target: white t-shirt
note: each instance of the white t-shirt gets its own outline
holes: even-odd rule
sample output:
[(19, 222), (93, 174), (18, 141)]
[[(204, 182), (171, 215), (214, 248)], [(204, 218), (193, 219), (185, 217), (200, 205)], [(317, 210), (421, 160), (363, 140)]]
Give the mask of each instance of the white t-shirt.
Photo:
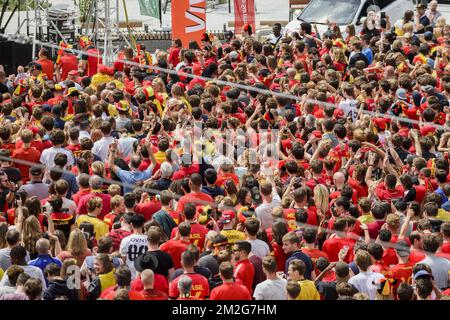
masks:
[(348, 283), (354, 286), (359, 292), (367, 294), (371, 300), (375, 300), (378, 286), (376, 285), (380, 279), (386, 278), (382, 274), (374, 272), (368, 271), (366, 272), (361, 272), (349, 279)]
[(266, 280), (258, 284), (255, 289), (253, 296), (256, 300), (287, 300), (286, 290), (287, 280), (285, 279), (278, 279), (274, 280)]
[(118, 148), (121, 150), (123, 157), (126, 157), (132, 153), (133, 149), (133, 145), (136, 140), (137, 142), (137, 139), (132, 137), (121, 137), (118, 141)]
[(259, 239), (255, 239), (257, 240), (246, 240), (251, 243), (252, 248), (251, 252), (255, 255), (261, 257), (259, 258), (263, 258), (266, 256), (270, 253), (270, 249), (267, 243)]
[(281, 203), (281, 200), (277, 192), (274, 189), (272, 196), (272, 202), (270, 203), (263, 203), (255, 209), (255, 211), (257, 218), (260, 222), (260, 228), (264, 230), (271, 227), (273, 223), (273, 219), (272, 212), (273, 208), (279, 207)]
[(40, 158), (40, 162), (46, 166), (48, 170), (54, 168), (55, 166), (54, 159), (57, 153), (63, 153), (67, 155), (67, 163), (66, 167), (73, 166), (74, 164), (74, 158), (72, 152), (66, 149), (62, 148), (61, 148), (52, 147), (47, 149), (43, 150)]
[(134, 266), (134, 260), (140, 255), (145, 253), (148, 249), (148, 244), (147, 235), (133, 234), (124, 238), (123, 238), (120, 244), (120, 254), (126, 257), (126, 263), (130, 270), (132, 274), (132, 278), (134, 279), (136, 275), (136, 270)]
[(358, 101), (356, 100), (344, 100), (339, 103), (339, 108), (343, 110), (345, 115), (351, 117), (353, 122), (355, 122), (357, 118), (358, 114), (358, 108), (357, 110)]
[[(22, 266), (23, 265), (19, 266), (23, 269), (26, 274), (33, 278), (36, 278), (41, 280), (43, 287), (44, 291), (47, 287), (44, 276), (42, 270), (38, 267), (28, 265)], [(5, 286), (11, 286), (10, 282), (9, 281), (9, 277), (7, 276), (7, 272), (5, 271), (4, 275), (1, 281), (0, 282), (0, 287)]]
[(109, 146), (113, 143), (114, 139), (112, 136), (108, 136), (110, 137), (103, 137), (99, 140), (95, 142), (92, 149), (92, 153), (96, 155), (101, 158), (102, 161), (105, 161), (107, 159), (109, 150)]
[[(63, 200), (62, 209), (68, 209), (70, 214), (74, 215), (76, 214), (77, 206), (75, 202), (65, 197), (63, 197), (62, 200)], [(52, 212), (52, 208), (49, 202), (47, 202), (46, 201), (45, 206), (48, 212)]]

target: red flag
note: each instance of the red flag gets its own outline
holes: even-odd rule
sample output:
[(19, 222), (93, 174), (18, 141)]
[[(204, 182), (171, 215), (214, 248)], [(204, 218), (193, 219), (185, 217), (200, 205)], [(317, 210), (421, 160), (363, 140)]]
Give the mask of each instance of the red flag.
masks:
[(242, 34), (242, 29), (244, 25), (250, 25), (252, 29), (254, 35), (256, 30), (255, 19), (255, 7), (254, 0), (234, 0), (235, 24), (235, 34)]

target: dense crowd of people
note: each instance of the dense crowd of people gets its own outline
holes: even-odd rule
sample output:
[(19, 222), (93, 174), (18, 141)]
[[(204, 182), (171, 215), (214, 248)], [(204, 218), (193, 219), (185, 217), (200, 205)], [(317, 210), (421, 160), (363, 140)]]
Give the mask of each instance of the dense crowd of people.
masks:
[(38, 58), (8, 76), (0, 65), (0, 300), (165, 300), (170, 299), (255, 300), (437, 300), (450, 298), (450, 171), (448, 155), (450, 146), (450, 28), (433, 1), (428, 10), (421, 4), (398, 21), (366, 19), (357, 34), (353, 25), (348, 25), (343, 36), (340, 28), (331, 21), (322, 35), (315, 26), (303, 21), (297, 33), (283, 35), (281, 25), (276, 23), (266, 41), (256, 41), (252, 27), (245, 24), (240, 37), (228, 31), (223, 44), (206, 32), (199, 43), (184, 44), (176, 38), (168, 51), (158, 50), (152, 57), (143, 46), (123, 49), (112, 67), (102, 65), (101, 53), (83, 36), (79, 44), (64, 45), (52, 59), (48, 47), (41, 47)]

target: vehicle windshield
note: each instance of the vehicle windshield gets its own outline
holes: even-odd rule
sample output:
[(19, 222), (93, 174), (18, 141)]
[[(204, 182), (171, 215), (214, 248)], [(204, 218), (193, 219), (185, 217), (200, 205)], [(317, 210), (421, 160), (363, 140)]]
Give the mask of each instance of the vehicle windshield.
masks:
[(312, 0), (308, 6), (302, 11), (298, 18), (300, 20), (311, 23), (316, 23), (327, 24), (327, 17), (330, 22), (335, 23), (339, 25), (346, 25), (351, 23), (353, 19), (356, 14), (362, 0)]

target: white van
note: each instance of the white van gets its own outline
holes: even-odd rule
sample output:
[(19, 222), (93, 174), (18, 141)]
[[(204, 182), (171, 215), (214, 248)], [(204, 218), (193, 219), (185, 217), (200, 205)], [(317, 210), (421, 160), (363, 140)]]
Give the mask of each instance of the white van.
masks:
[(321, 34), (327, 30), (327, 20), (338, 25), (343, 33), (345, 26), (353, 23), (358, 34), (362, 28), (361, 19), (367, 16), (367, 9), (374, 5), (379, 7), (381, 12), (385, 12), (390, 19), (392, 26), (398, 19), (402, 18), (406, 10), (414, 10), (414, 5), (412, 0), (311, 0), (310, 2), (293, 21), (289, 22), (284, 29), (284, 34), (288, 35), (294, 32), (299, 32), (301, 22), (307, 22), (317, 25), (318, 29)]

